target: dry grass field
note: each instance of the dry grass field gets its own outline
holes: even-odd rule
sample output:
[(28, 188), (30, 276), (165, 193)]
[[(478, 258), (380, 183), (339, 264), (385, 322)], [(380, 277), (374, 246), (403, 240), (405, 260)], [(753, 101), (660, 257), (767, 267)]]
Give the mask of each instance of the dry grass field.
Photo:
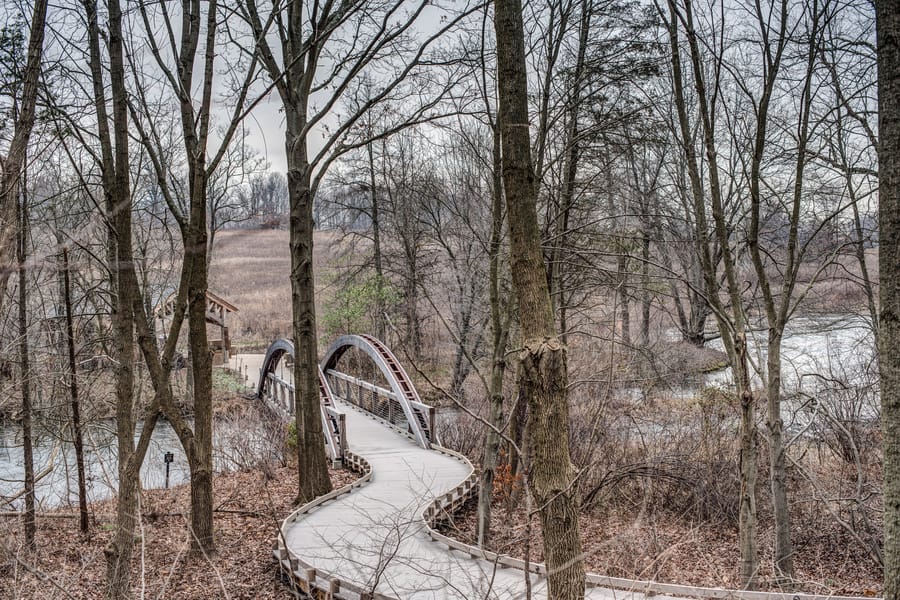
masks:
[[(217, 233), (210, 273), (210, 289), (236, 305), (239, 310), (230, 324), (231, 337), (234, 345), (241, 351), (264, 349), (271, 341), (279, 337), (289, 337), (291, 328), (289, 233), (283, 230), (230, 230)], [(328, 264), (328, 252), (335, 234), (328, 232), (315, 232), (314, 260), (316, 275), (317, 311), (321, 314), (322, 301), (329, 297), (328, 278), (324, 272)]]

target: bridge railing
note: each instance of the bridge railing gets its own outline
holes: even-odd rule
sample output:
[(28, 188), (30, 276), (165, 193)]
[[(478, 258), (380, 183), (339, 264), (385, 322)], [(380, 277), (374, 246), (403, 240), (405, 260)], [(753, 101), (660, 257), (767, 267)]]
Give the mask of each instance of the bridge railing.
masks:
[[(323, 431), (327, 448), (332, 461), (342, 461), (347, 448), (345, 415), (334, 407), (329, 397), (330, 391), (326, 386), (324, 379), (320, 370), (320, 393), (323, 397), (320, 410)], [(292, 383), (280, 377), (274, 372), (264, 373), (265, 378), (261, 390), (261, 398), (287, 417), (292, 417), (295, 413), (295, 404), (294, 399), (295, 389)]]
[[(327, 369), (325, 375), (333, 394), (342, 400), (376, 416), (405, 432), (411, 429), (407, 414), (397, 394), (390, 390), (334, 369)], [(430, 434), (435, 431), (435, 408), (417, 401), (408, 401), (413, 410), (414, 415), (421, 427)], [(434, 438), (428, 441), (435, 442)]]
[[(432, 442), (439, 442), (432, 427), (434, 419), (431, 408), (421, 402), (411, 379), (394, 354), (380, 340), (369, 335), (342, 335), (331, 344), (321, 363), (322, 369), (326, 371), (337, 369), (341, 357), (352, 348), (362, 351), (378, 369), (391, 389), (378, 388), (388, 393), (382, 394), (363, 385), (361, 390), (374, 393), (376, 397), (387, 398), (389, 403), (369, 403), (375, 407), (377, 416), (396, 425), (411, 434), (417, 443), (424, 448), (429, 448)], [(398, 405), (406, 415), (402, 418), (393, 412)], [(359, 395), (361, 391), (357, 390), (356, 404), (362, 401)], [(352, 391), (345, 393), (352, 402)], [(378, 414), (379, 409), (390, 414)]]
[(266, 374), (266, 382), (263, 389), (263, 399), (264, 399), (288, 415), (293, 415), (294, 411), (294, 389), (291, 384), (274, 373), (271, 372)]

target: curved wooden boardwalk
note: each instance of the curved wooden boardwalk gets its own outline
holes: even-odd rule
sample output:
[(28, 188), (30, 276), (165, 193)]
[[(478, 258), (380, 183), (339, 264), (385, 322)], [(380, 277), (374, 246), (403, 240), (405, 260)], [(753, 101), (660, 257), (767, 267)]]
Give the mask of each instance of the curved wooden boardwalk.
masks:
[[(424, 509), (438, 496), (454, 488), (469, 475), (470, 469), (456, 458), (420, 447), (414, 441), (343, 403), (339, 403), (345, 411), (351, 452), (367, 460), (372, 469), (371, 483), (312, 511), (284, 529), (285, 541), (291, 552), (324, 573), (339, 574), (341, 579), (362, 588), (395, 598), (410, 599), (517, 599), (526, 597), (524, 573), (515, 569), (497, 567), (489, 561), (477, 559), (431, 540), (422, 515)], [(546, 585), (544, 578), (532, 574), (533, 598), (546, 598)], [(590, 598), (623, 598), (631, 594), (595, 588), (588, 593)]]

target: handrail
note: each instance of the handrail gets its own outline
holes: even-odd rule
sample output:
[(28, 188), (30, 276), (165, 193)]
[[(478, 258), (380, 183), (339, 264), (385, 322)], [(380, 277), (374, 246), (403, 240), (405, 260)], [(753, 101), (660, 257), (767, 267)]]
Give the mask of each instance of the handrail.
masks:
[[(294, 414), (293, 398), (296, 389), (293, 384), (275, 374), (277, 363), (286, 355), (294, 358), (294, 346), (290, 340), (278, 339), (269, 346), (260, 370), (260, 375), (257, 387), (257, 397), (275, 405), (279, 410), (290, 415)], [(346, 446), (346, 433), (343, 419), (340, 412), (334, 409), (334, 395), (320, 367), (319, 369), (320, 414), (324, 437), (332, 460), (339, 461), (343, 459), (343, 450)], [(282, 399), (276, 398), (281, 388)]]
[(383, 594), (370, 592), (357, 585), (342, 579), (338, 575), (320, 571), (294, 554), (286, 545), (284, 533), (286, 526), (299, 520), (313, 509), (365, 485), (372, 479), (372, 469), (368, 461), (348, 450), (345, 454), (345, 466), (351, 470), (360, 474), (360, 478), (338, 489), (323, 495), (305, 504), (294, 511), (283, 520), (279, 530), (279, 537), (273, 548), (273, 554), (278, 562), (280, 572), (287, 581), (292, 593), (297, 596), (304, 594), (308, 597), (345, 598), (349, 600), (397, 600)]
[(418, 406), (423, 406), (411, 379), (393, 353), (377, 338), (367, 335), (344, 335), (335, 340), (328, 349), (321, 363), (322, 370), (327, 373), (335, 367), (343, 354), (351, 348), (355, 347), (367, 354), (391, 386), (391, 391), (406, 417), (406, 421), (414, 437), (419, 445), (427, 449), (434, 440), (433, 419)]
[[(348, 385), (347, 396), (351, 406), (396, 428), (397, 424), (379, 417), (374, 408), (380, 397), (401, 406), (409, 424), (410, 431), (400, 431), (421, 445), (424, 436), (427, 443), (424, 447), (454, 458), (467, 466), (467, 476), (452, 489), (428, 502), (417, 515), (424, 523), (427, 534), (431, 540), (475, 558), (488, 561), (497, 567), (512, 568), (546, 578), (546, 565), (542, 563), (527, 563), (521, 559), (475, 547), (442, 534), (435, 529), (439, 523), (461, 508), (478, 490), (478, 476), (472, 463), (462, 454), (443, 447), (434, 439), (434, 408), (420, 402), (405, 372), (381, 343), (369, 336), (342, 336), (330, 348), (321, 365), (320, 376), (329, 391), (328, 377), (334, 378), (336, 387), (341, 382)], [(336, 440), (348, 467), (363, 475), (356, 481), (306, 504), (290, 514), (283, 522), (279, 530), (280, 536), (273, 552), (295, 596), (354, 600), (398, 600), (342, 579), (339, 575), (318, 570), (287, 547), (284, 535), (287, 527), (300, 520), (310, 511), (366, 484), (373, 478), (372, 467), (365, 458), (347, 450), (344, 423), (345, 414), (336, 410), (332, 402), (330, 406), (323, 404), (323, 416), (340, 421), (340, 435)], [(587, 588), (607, 588), (648, 595), (664, 595), (717, 600), (873, 600), (851, 596), (735, 590), (620, 578), (588, 573), (585, 578)], [(391, 384), (390, 391), (340, 372), (334, 369), (341, 355), (351, 347), (361, 348), (370, 356)], [(352, 384), (356, 386), (359, 396), (358, 403), (354, 402), (348, 387)], [(363, 389), (374, 396), (363, 399)], [(366, 408), (366, 402), (373, 410)]]

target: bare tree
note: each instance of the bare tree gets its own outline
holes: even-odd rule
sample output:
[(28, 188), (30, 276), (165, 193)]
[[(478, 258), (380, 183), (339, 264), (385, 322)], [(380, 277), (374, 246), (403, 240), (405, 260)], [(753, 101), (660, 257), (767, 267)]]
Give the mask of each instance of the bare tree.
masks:
[[(18, 325), (21, 392), (21, 410), (23, 447), (25, 507), (23, 520), (25, 544), (32, 550), (36, 550), (35, 489), (35, 477), (33, 447), (33, 409), (31, 355), (29, 344), (27, 270), (29, 223), (27, 186), (22, 176), (22, 186), (16, 188), (18, 192), (16, 200), (16, 255), (18, 279)], [(22, 163), (26, 162), (23, 154)]]
[[(472, 10), (466, 6), (453, 13), (444, 13), (443, 25), (429, 37), (411, 42), (415, 26), (429, 2), (393, 1), (376, 5), (360, 0), (339, 3), (293, 2), (284, 7), (276, 0), (266, 15), (255, 0), (245, 1), (245, 17), (253, 28), (257, 53), (284, 105), (290, 215), (291, 289), (295, 356), (294, 369), (296, 416), (298, 439), (298, 502), (308, 500), (330, 489), (321, 437), (317, 364), (317, 343), (313, 264), (313, 208), (316, 192), (332, 161), (349, 150), (363, 147), (372, 139), (348, 138), (365, 113), (401, 91), (404, 83), (414, 76), (423, 58), (441, 36), (456, 25)], [(377, 135), (382, 136), (436, 116), (435, 106), (452, 84), (442, 81), (433, 93), (417, 94), (415, 102)], [(366, 93), (366, 86), (358, 86), (372, 63), (382, 63), (387, 75), (375, 93), (355, 103), (349, 114), (335, 114), (334, 109), (347, 94)], [(316, 152), (310, 142), (311, 135), (322, 131), (324, 139)], [(273, 29), (280, 46), (276, 54), (267, 35)], [(435, 62), (428, 77), (431, 82), (438, 81)]]
[(83, 0), (87, 26), (89, 62), (100, 152), (93, 156), (101, 168), (104, 202), (95, 202), (104, 210), (108, 231), (107, 252), (111, 277), (113, 342), (115, 359), (116, 423), (119, 489), (116, 499), (116, 532), (105, 550), (107, 566), (107, 597), (111, 599), (130, 598), (130, 574), (138, 500), (140, 468), (156, 423), (158, 406), (154, 401), (149, 408), (139, 441), (135, 445), (134, 348), (135, 311), (142, 309), (137, 287), (132, 248), (131, 194), (129, 160), (127, 107), (121, 8), (118, 0), (109, 0), (108, 27), (109, 80), (112, 97), (112, 114), (110, 119), (102, 59), (100, 25), (96, 0)]
[(896, 350), (900, 344), (900, 16), (895, 3), (885, 0), (875, 0), (877, 38), (879, 133), (879, 213), (880, 241), (879, 254), (880, 300), (878, 349), (881, 384), (884, 468), (884, 599), (897, 600), (900, 596), (900, 353)]
[[(183, 185), (169, 162), (165, 134), (150, 101), (149, 83), (132, 57), (131, 68), (139, 82), (129, 110), (143, 146), (152, 164), (156, 182), (181, 234), (184, 257), (175, 302), (186, 307), (194, 421), (192, 426), (170, 400), (169, 379), (172, 366), (169, 341), (178, 338), (182, 323), (180, 319), (173, 320), (166, 346), (161, 357), (155, 339), (139, 329), (147, 322), (138, 316), (139, 340), (161, 408), (176, 431), (187, 456), (191, 480), (191, 538), (193, 551), (207, 553), (214, 551), (212, 431), (213, 425), (211, 356), (206, 328), (208, 279), (210, 180), (221, 166), (248, 110), (248, 96), (257, 72), (257, 60), (253, 55), (244, 63), (233, 64), (228, 71), (234, 78), (227, 122), (219, 135), (220, 143), (217, 150), (211, 152), (210, 145), (214, 83), (216, 79), (216, 56), (228, 57), (218, 40), (219, 27), (225, 27), (224, 10), (214, 1), (208, 3), (204, 12), (200, 0), (183, 0), (180, 7), (181, 26), (179, 41), (167, 34), (156, 37), (156, 24), (163, 23), (165, 31), (172, 32), (172, 15), (168, 5), (142, 2), (139, 7), (140, 16), (155, 65), (178, 104), (186, 172)], [(196, 105), (192, 92), (198, 82), (202, 91)], [(202, 74), (195, 75), (195, 64), (202, 66)]]
[[(669, 32), (671, 67), (680, 144), (687, 163), (693, 221), (697, 232), (697, 249), (703, 269), (705, 291), (716, 319), (733, 370), (741, 417), (740, 434), (740, 482), (739, 541), (741, 557), (740, 573), (742, 585), (753, 588), (756, 584), (758, 561), (756, 534), (756, 500), (757, 462), (755, 399), (753, 394), (747, 344), (748, 323), (742, 302), (742, 290), (725, 207), (726, 189), (721, 180), (719, 154), (717, 150), (715, 108), (718, 97), (713, 86), (708, 86), (705, 79), (709, 70), (705, 67), (691, 0), (686, 0), (682, 7), (670, 0), (666, 8), (659, 10)], [(700, 125), (700, 135), (706, 156), (706, 177), (702, 177), (685, 89), (680, 34), (682, 27), (685, 31), (691, 75)], [(726, 301), (719, 294), (719, 262), (724, 270)], [(722, 72), (721, 56), (715, 56), (711, 76), (718, 77)], [(712, 230), (707, 215), (707, 198), (711, 204)], [(703, 190), (705, 181), (709, 191)]]
[(528, 426), (531, 457), (530, 492), (535, 498), (542, 525), (544, 553), (547, 565), (550, 597), (559, 600), (574, 600), (584, 597), (585, 578), (577, 516), (576, 492), (573, 485), (574, 471), (569, 452), (566, 349), (558, 338), (541, 250), (536, 205), (535, 175), (531, 160), (522, 8), (519, 0), (500, 0), (495, 3), (494, 22), (497, 46), (499, 127), (502, 150), (502, 168), (510, 235), (510, 259), (523, 340), (518, 374), (520, 394), (527, 403), (530, 412)]
[(75, 346), (75, 339), (73, 319), (73, 302), (71, 292), (71, 284), (69, 254), (67, 246), (63, 246), (62, 252), (63, 290), (68, 368), (68, 372), (73, 440), (76, 459), (77, 480), (79, 504), (79, 526), (82, 534), (87, 534), (89, 529), (88, 511), (85, 476), (84, 450), (80, 403), (78, 391), (78, 377)]
[(37, 0), (33, 8), (25, 69), (22, 74), (21, 99), (14, 99), (14, 133), (5, 157), (0, 156), (0, 308), (1, 310), (9, 277), (13, 270), (11, 266), (14, 261), (17, 225), (16, 212), (19, 199), (18, 189), (30, 136), (35, 122), (35, 110), (41, 73), (41, 63), (48, 1), (44, 0)]

